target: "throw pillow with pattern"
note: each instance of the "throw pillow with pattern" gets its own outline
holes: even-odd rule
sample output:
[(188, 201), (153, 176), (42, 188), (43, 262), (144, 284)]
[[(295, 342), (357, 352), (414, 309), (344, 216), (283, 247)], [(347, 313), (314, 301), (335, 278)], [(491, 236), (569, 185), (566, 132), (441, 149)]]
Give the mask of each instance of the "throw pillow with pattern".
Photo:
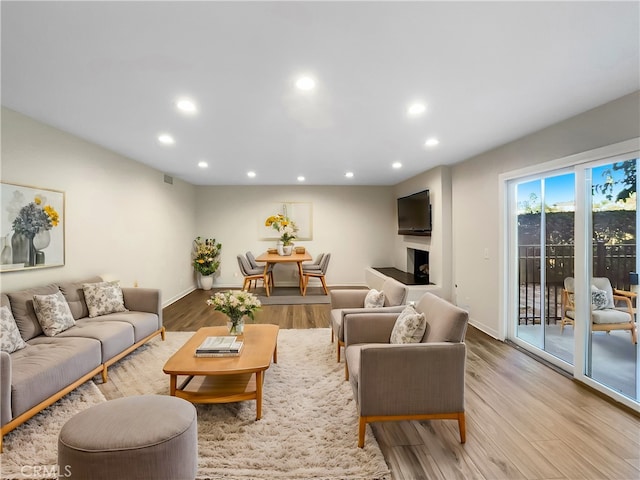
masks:
[(54, 336), (66, 330), (75, 325), (75, 321), (65, 297), (59, 290), (57, 293), (46, 295), (34, 295), (33, 299), (34, 311), (43, 331), (46, 336)]
[(112, 313), (129, 311), (125, 308), (122, 290), (117, 281), (111, 282), (103, 282), (87, 284), (83, 284), (83, 290), (90, 317), (91, 318)]
[(394, 327), (391, 334), (390, 343), (394, 344), (415, 343), (421, 342), (426, 329), (426, 319), (423, 313), (418, 313), (413, 306), (406, 306), (396, 320)]
[(2, 306), (0, 309), (0, 350), (4, 352), (11, 353), (28, 346), (22, 338), (12, 313), (8, 306)]
[(364, 301), (364, 308), (378, 308), (384, 306), (385, 297), (384, 292), (378, 291), (375, 289), (371, 289), (367, 294)]
[(608, 308), (608, 303), (607, 292), (599, 289), (595, 287), (592, 287), (592, 305), (595, 310), (600, 310)]

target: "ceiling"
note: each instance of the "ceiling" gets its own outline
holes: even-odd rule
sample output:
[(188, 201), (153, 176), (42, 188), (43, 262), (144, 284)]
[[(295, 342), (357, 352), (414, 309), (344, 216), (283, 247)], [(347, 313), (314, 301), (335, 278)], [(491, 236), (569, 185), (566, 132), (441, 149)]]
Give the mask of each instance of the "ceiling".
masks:
[[(433, 167), (459, 162), (539, 129), (640, 89), (640, 2), (178, 2), (18, 2), (2, 1), (2, 105), (196, 185), (293, 185), (302, 174), (306, 185), (393, 185)], [(196, 103), (197, 113), (185, 114), (176, 110), (176, 100), (187, 96)], [(299, 91), (294, 82), (301, 73), (315, 78), (316, 89)], [(426, 104), (426, 112), (414, 118), (407, 115), (408, 106), (417, 100)], [(176, 139), (173, 146), (161, 146), (156, 137), (166, 131)], [(436, 136), (439, 145), (427, 148), (425, 141)], [(208, 168), (197, 167), (199, 161), (207, 161)], [(392, 169), (392, 162), (401, 162), (402, 168)]]

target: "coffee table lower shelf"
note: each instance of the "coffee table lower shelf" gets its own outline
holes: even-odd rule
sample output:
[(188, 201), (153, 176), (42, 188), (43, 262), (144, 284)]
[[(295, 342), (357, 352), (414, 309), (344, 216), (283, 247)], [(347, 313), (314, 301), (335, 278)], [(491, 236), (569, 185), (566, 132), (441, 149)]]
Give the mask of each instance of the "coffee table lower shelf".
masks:
[[(256, 420), (261, 419), (262, 401), (262, 386), (265, 372), (259, 371), (254, 373), (209, 376), (193, 375), (184, 376), (170, 375), (170, 394), (194, 403), (211, 404), (217, 404), (256, 400)], [(178, 379), (182, 381), (178, 387)]]

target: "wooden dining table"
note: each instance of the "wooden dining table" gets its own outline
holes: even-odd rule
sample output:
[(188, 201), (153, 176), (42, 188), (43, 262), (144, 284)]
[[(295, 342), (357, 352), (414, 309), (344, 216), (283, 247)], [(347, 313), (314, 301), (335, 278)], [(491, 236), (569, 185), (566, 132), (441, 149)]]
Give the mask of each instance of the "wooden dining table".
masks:
[(311, 261), (312, 259), (311, 255), (305, 251), (305, 253), (296, 253), (294, 252), (290, 255), (280, 255), (276, 253), (272, 253), (264, 252), (256, 258), (256, 262), (265, 263), (265, 274), (271, 265), (279, 263), (297, 263), (299, 278), (299, 286), (301, 294), (303, 293), (303, 276), (302, 263), (306, 261)]

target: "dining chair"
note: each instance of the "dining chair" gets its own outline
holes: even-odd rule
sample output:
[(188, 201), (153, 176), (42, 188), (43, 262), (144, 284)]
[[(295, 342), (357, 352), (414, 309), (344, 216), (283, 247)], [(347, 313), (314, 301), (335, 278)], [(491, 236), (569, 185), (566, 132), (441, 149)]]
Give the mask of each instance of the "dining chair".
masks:
[(306, 268), (303, 264), (302, 270), (303, 280), (303, 284), (302, 295), (305, 296), (309, 280), (312, 277), (320, 279), (325, 295), (329, 294), (326, 284), (325, 277), (328, 266), (330, 260), (331, 254), (327, 253), (323, 255), (321, 260), (319, 269), (311, 268)]
[[(264, 266), (258, 264), (255, 257), (251, 251), (247, 251), (245, 255), (252, 269), (253, 270), (260, 269), (264, 270)], [(275, 287), (273, 271), (275, 264), (272, 263), (267, 266), (267, 271), (269, 275), (270, 286), (272, 289)]]
[(313, 262), (303, 263), (302, 266), (304, 271), (305, 267), (306, 269), (311, 270), (320, 270), (322, 258), (324, 257), (324, 253), (320, 253)]
[(264, 268), (260, 267), (256, 269), (251, 268), (250, 264), (246, 257), (242, 255), (237, 255), (238, 264), (243, 275), (244, 279), (242, 290), (245, 291), (249, 291), (251, 287), (251, 282), (255, 280), (257, 289), (257, 281), (262, 279), (267, 296), (270, 296), (269, 284), (270, 282), (269, 278), (271, 274), (267, 271), (266, 273)]

